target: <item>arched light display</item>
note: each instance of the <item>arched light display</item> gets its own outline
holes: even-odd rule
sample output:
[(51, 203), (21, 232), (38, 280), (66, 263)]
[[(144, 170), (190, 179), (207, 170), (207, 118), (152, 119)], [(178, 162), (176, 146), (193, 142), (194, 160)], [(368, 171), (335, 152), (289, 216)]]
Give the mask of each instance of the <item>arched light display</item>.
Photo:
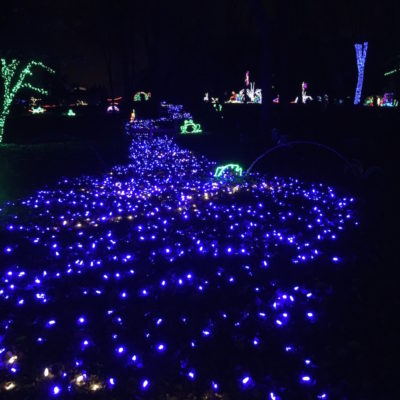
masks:
[(135, 102), (139, 102), (142, 101), (142, 97), (144, 101), (148, 101), (150, 99), (151, 95), (151, 93), (150, 92), (138, 91), (140, 92), (136, 92), (134, 96), (134, 100)]
[(217, 178), (224, 176), (224, 174), (228, 172), (232, 172), (238, 176), (242, 176), (243, 171), (242, 167), (238, 164), (234, 164), (230, 163), (232, 164), (228, 164), (221, 166), (217, 167), (216, 172), (215, 170), (214, 176)]

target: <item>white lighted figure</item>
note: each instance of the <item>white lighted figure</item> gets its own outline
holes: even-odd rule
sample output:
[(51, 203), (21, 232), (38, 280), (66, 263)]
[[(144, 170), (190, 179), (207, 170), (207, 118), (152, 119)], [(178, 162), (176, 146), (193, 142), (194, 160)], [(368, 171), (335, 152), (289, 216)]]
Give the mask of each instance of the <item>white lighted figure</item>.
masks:
[(209, 102), (209, 94), (210, 93), (206, 92), (203, 99), (204, 102)]
[[(313, 99), (311, 96), (307, 95), (306, 90), (308, 86), (306, 82), (302, 82), (302, 95), (301, 102), (304, 104), (308, 102), (308, 101), (312, 101)], [(295, 100), (290, 103), (294, 104), (292, 103), (298, 103), (299, 99), (297, 96)]]
[(115, 112), (119, 112), (120, 110), (118, 106), (120, 100), (122, 100), (122, 97), (119, 97), (115, 98), (108, 98), (107, 100), (110, 104), (107, 108), (107, 112), (110, 113)]
[(116, 106), (118, 105), (113, 104), (115, 105), (111, 105), (107, 107), (107, 112), (111, 113), (112, 112), (118, 112), (121, 110)]
[(302, 82), (302, 102), (304, 105), (307, 101), (311, 101), (314, 99), (311, 96), (307, 95), (306, 90), (308, 86), (306, 82)]
[(247, 89), (246, 92), (247, 95), (250, 100), (250, 103), (259, 104), (263, 103), (262, 102), (262, 90), (260, 89), (255, 89), (255, 82), (251, 82), (253, 83), (250, 83), (250, 89)]

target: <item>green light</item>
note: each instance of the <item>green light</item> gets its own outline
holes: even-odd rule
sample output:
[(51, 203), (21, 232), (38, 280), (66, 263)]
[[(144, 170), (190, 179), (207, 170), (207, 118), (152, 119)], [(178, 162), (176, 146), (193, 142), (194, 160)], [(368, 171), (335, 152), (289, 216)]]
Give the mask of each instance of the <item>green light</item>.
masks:
[(68, 116), (69, 117), (75, 117), (76, 115), (76, 113), (71, 109), (69, 109), (68, 112), (67, 111), (64, 115)]
[(145, 101), (148, 101), (151, 95), (150, 91), (149, 93), (148, 93), (141, 91), (140, 92), (136, 92), (134, 96), (134, 101), (136, 102), (140, 102), (141, 100), (141, 96), (143, 96)]
[(25, 80), (34, 74), (32, 72), (32, 67), (40, 67), (53, 74), (55, 71), (45, 65), (41, 62), (35, 61), (31, 61), (20, 71), (18, 75), (17, 70), (20, 64), (20, 61), (15, 59), (8, 63), (3, 57), (1, 60), (1, 74), (4, 88), (0, 114), (0, 143), (2, 142), (3, 138), (5, 123), (6, 119), (10, 112), (10, 108), (15, 97), (18, 91), (23, 88), (27, 88), (40, 94), (45, 95), (48, 93), (45, 89), (39, 88), (32, 85)]
[(397, 70), (399, 69), (394, 69), (392, 70), (385, 73), (384, 72), (384, 76), (389, 76), (394, 74), (399, 71)]
[(214, 177), (218, 178), (222, 176), (227, 170), (231, 170), (239, 176), (242, 176), (243, 171), (242, 167), (238, 164), (234, 164), (232, 163), (230, 164), (225, 164), (227, 165), (217, 167), (216, 171), (215, 172)]
[(185, 120), (183, 124), (180, 127), (181, 134), (193, 134), (202, 133), (202, 129), (200, 124), (196, 124), (192, 121), (194, 120)]
[(42, 114), (47, 111), (42, 107), (40, 106), (36, 107), (34, 107), (30, 110), (29, 111), (33, 114)]

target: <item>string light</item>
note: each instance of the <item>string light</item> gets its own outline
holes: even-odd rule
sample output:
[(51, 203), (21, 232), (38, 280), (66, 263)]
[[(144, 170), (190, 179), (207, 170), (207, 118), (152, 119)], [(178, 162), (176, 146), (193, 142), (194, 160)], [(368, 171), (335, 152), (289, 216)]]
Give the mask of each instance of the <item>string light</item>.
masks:
[(364, 42), (363, 44), (355, 44), (355, 46), (357, 65), (358, 75), (356, 91), (354, 100), (354, 104), (356, 105), (360, 104), (361, 100), (362, 90), (363, 86), (364, 76), (365, 63), (367, 54), (368, 46), (368, 42)]
[[(327, 393), (320, 377), (321, 360), (311, 341), (304, 347), (302, 331), (309, 338), (316, 334), (325, 297), (332, 292), (331, 284), (317, 283), (301, 270), (311, 267), (335, 273), (331, 265), (346, 265), (339, 245), (345, 229), (357, 223), (354, 216), (354, 199), (337, 193), (332, 187), (318, 183), (306, 183), (294, 178), (267, 178), (260, 174), (246, 174), (240, 179), (215, 179), (215, 163), (178, 146), (173, 140), (163, 137), (148, 139), (138, 137), (131, 141), (129, 163), (100, 176), (63, 179), (52, 189), (41, 190), (26, 198), (0, 206), (0, 248), (2, 256), (0, 279), (0, 337), (0, 389), (12, 380), (19, 398), (46, 392), (49, 397), (69, 395), (77, 398), (85, 391), (92, 395), (101, 391), (104, 397), (116, 397), (106, 391), (117, 390), (121, 397), (139, 396), (140, 391), (165, 391), (172, 382), (194, 386), (200, 392), (216, 391), (231, 398), (242, 398), (240, 390), (263, 394), (264, 398), (278, 399), (301, 388), (310, 399)], [(229, 171), (240, 176), (241, 166), (229, 163), (219, 175), (229, 177)], [(129, 396), (121, 394), (128, 387)]]
[(31, 61), (23, 68), (22, 68), (17, 77), (17, 71), (21, 61), (14, 59), (8, 63), (3, 57), (1, 60), (1, 73), (4, 87), (2, 104), (0, 114), (0, 143), (2, 142), (3, 138), (6, 119), (10, 112), (10, 109), (15, 97), (19, 90), (25, 88), (36, 92), (43, 95), (47, 95), (48, 94), (47, 90), (34, 86), (26, 80), (33, 75), (32, 69), (35, 67), (39, 67), (45, 70), (49, 73), (53, 74), (56, 72), (41, 62), (35, 61)]

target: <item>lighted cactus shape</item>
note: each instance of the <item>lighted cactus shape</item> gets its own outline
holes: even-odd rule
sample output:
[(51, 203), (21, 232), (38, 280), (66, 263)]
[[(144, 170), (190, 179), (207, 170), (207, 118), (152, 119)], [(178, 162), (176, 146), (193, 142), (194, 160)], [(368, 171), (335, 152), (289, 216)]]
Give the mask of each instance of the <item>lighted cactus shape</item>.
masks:
[(202, 133), (202, 129), (200, 124), (198, 124), (194, 123), (192, 119), (191, 119), (183, 121), (185, 122), (180, 127), (181, 134), (195, 134)]
[(235, 164), (232, 163), (217, 167), (216, 171), (215, 172), (214, 177), (219, 178), (223, 176), (224, 176), (225, 173), (229, 171), (232, 172), (238, 176), (242, 176), (243, 172), (243, 171), (242, 167), (238, 164)]
[(39, 67), (54, 75), (55, 71), (41, 62), (35, 61), (30, 61), (18, 74), (17, 70), (20, 65), (20, 61), (15, 59), (8, 63), (5, 59), (1, 58), (1, 74), (3, 81), (4, 88), (3, 92), (3, 96), (0, 113), (0, 143), (2, 142), (3, 138), (5, 123), (6, 119), (9, 114), (12, 103), (17, 93), (21, 89), (26, 88), (41, 94), (46, 95), (48, 92), (44, 89), (36, 87), (26, 81), (32, 74), (32, 67)]

